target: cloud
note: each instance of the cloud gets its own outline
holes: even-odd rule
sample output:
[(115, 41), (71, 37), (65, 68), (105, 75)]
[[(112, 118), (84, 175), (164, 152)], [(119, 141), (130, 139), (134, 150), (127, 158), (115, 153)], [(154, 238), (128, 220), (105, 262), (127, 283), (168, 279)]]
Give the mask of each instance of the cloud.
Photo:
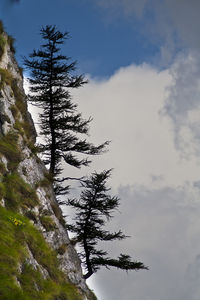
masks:
[(199, 132), (200, 124), (200, 57), (199, 53), (190, 51), (188, 54), (183, 54), (178, 57), (176, 61), (171, 68), (171, 75), (173, 79), (172, 84), (168, 88), (169, 93), (165, 103), (165, 112), (171, 119), (173, 123), (174, 128), (175, 146), (180, 150), (182, 154), (189, 157), (193, 155), (199, 156), (200, 152), (199, 150), (200, 142), (200, 130)]
[[(120, 252), (129, 253), (133, 258), (141, 261), (150, 267), (150, 271), (131, 272), (127, 274), (117, 270), (101, 270), (88, 281), (90, 285), (96, 292), (101, 300), (129, 300), (133, 298), (140, 300), (148, 299), (153, 300), (196, 300), (199, 293), (199, 285), (198, 280), (192, 281), (193, 276), (199, 272), (199, 231), (200, 225), (199, 216), (200, 212), (199, 197), (200, 196), (198, 155), (195, 151), (196, 142), (193, 138), (190, 146), (190, 138), (185, 133), (184, 138), (185, 145), (195, 154), (188, 160), (180, 156), (184, 149), (177, 147), (173, 140), (174, 136), (174, 128), (180, 128), (184, 125), (189, 128), (189, 120), (193, 122), (199, 118), (195, 115), (198, 105), (198, 92), (192, 93), (200, 87), (198, 79), (194, 80), (198, 75), (197, 57), (189, 55), (180, 55), (171, 70), (160, 71), (149, 65), (145, 64), (138, 66), (133, 65), (120, 69), (111, 77), (103, 80), (91, 79), (89, 84), (75, 93), (74, 97), (78, 102), (80, 111), (86, 116), (93, 116), (94, 120), (91, 125), (91, 139), (97, 143), (108, 139), (112, 140), (109, 153), (95, 159), (90, 170), (99, 170), (114, 167), (113, 175), (110, 184), (121, 199), (120, 213), (115, 216), (110, 225), (110, 230), (122, 229), (131, 238), (117, 244), (113, 243), (108, 246), (109, 253), (115, 258)], [(188, 103), (188, 98), (190, 94), (194, 95)]]
[(200, 46), (199, 32), (200, 20), (199, 16), (200, 4), (199, 0), (194, 0), (190, 1), (186, 0), (179, 1), (169, 0), (134, 0), (136, 1), (128, 0), (96, 0), (96, 4), (103, 9), (107, 21), (114, 22), (118, 22), (120, 17), (127, 20), (128, 24), (134, 28), (137, 26), (138, 30), (152, 43), (160, 46), (160, 54), (154, 62), (161, 66), (167, 66), (172, 63), (175, 58), (175, 55), (184, 48), (196, 50), (199, 50)]
[[(107, 140), (111, 140), (109, 152), (103, 155), (92, 159), (93, 163), (90, 169), (84, 169), (83, 174), (95, 170), (100, 171), (103, 169), (114, 168), (111, 184), (116, 190), (120, 184), (142, 184), (151, 187), (155, 187), (159, 188), (166, 185), (178, 186), (189, 180), (194, 181), (198, 180), (199, 172), (199, 167), (195, 156), (189, 161), (180, 158), (180, 154), (174, 146), (173, 135), (173, 128), (169, 118), (162, 113), (166, 102), (166, 98), (170, 96), (170, 92), (167, 88), (172, 82), (172, 77), (168, 71), (160, 71), (146, 64), (140, 66), (136, 66), (132, 65), (126, 68), (122, 68), (109, 78), (104, 80), (99, 80), (91, 79), (89, 84), (82, 89), (77, 90), (74, 94), (74, 100), (78, 102), (79, 108), (85, 117), (92, 116), (94, 119), (91, 124), (90, 135), (90, 140), (97, 144)], [(79, 171), (67, 168), (66, 172), (70, 172), (76, 177)], [(178, 111), (174, 111), (174, 116), (178, 115)], [(168, 101), (168, 106), (173, 105)]]
[(121, 208), (121, 214), (117, 214), (112, 222), (112, 226), (116, 231), (116, 228), (122, 228), (125, 233), (131, 235), (132, 237), (123, 242), (112, 243), (109, 248), (114, 257), (121, 252), (131, 254), (132, 258), (141, 260), (150, 267), (150, 271), (129, 272), (128, 274), (115, 270), (103, 270), (96, 274), (93, 279), (89, 282), (92, 287), (96, 286), (97, 295), (102, 300), (122, 300), (120, 299), (128, 300), (133, 299), (142, 300), (146, 299), (153, 300), (189, 300), (197, 300), (199, 295), (199, 277), (200, 271), (199, 246), (200, 248), (199, 233), (200, 224), (199, 215), (200, 211), (199, 196), (199, 190), (195, 190), (189, 184), (178, 188), (173, 188), (167, 187), (155, 190), (146, 188), (143, 186), (124, 186), (120, 188), (118, 193), (122, 203)]

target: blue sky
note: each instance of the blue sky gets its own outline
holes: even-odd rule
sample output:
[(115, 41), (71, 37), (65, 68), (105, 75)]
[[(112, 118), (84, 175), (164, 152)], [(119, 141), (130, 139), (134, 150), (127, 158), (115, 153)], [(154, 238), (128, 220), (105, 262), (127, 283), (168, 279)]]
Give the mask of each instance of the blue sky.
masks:
[(108, 18), (108, 14), (104, 9), (100, 9), (92, 1), (82, 0), (77, 1), (61, 0), (57, 1), (49, 0), (37, 1), (28, 0), (20, 1), (20, 4), (9, 5), (10, 2), (3, 0), (0, 5), (1, 11), (0, 16), (4, 21), (5, 26), (8, 32), (16, 38), (17, 58), (21, 62), (21, 55), (26, 55), (31, 52), (33, 48), (38, 46), (40, 42), (39, 29), (46, 24), (56, 24), (59, 29), (70, 33), (71, 38), (63, 48), (69, 56), (78, 61), (78, 67), (85, 73), (89, 73), (94, 76), (109, 76), (120, 67), (134, 63), (138, 64), (153, 58), (159, 50), (158, 46), (144, 36), (140, 29), (140, 24), (139, 20), (130, 20), (122, 16), (113, 17), (112, 22)]
[[(199, 0), (62, 0), (22, 0), (14, 4), (7, 0), (2, 0), (0, 6), (0, 15), (8, 32), (16, 38), (17, 58), (21, 64), (21, 55), (27, 55), (40, 44), (39, 30), (42, 25), (56, 24), (60, 30), (70, 31), (71, 38), (62, 51), (78, 62), (79, 72), (87, 74), (90, 83), (74, 92), (73, 97), (84, 117), (93, 116), (90, 132), (90, 139), (97, 144), (111, 139), (109, 152), (94, 159), (91, 167), (80, 171), (69, 168), (65, 169), (66, 176), (79, 176), (104, 169), (114, 168), (113, 175), (109, 183), (112, 187), (112, 191), (121, 198), (120, 210), (110, 224), (110, 229), (122, 228), (124, 232), (132, 237), (120, 243), (107, 245), (113, 258), (121, 252), (125, 252), (149, 266), (150, 271), (131, 272), (127, 274), (117, 270), (101, 270), (87, 281), (100, 300), (199, 300), (200, 290), (200, 163), (200, 43), (199, 35), (200, 21), (199, 15), (200, 7)], [(38, 114), (30, 107), (35, 121)], [(71, 191), (76, 194), (76, 190)]]

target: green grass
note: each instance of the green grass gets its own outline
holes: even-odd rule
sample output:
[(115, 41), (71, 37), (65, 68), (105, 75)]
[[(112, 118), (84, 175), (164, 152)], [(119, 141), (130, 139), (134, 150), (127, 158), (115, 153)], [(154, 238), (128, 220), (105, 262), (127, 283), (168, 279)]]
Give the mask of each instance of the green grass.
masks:
[[(0, 90), (2, 89), (5, 84), (7, 84), (11, 86), (12, 79), (12, 75), (9, 70), (0, 68), (1, 81), (0, 82)], [(1, 35), (0, 37), (0, 58), (1, 56)]]
[[(23, 122), (18, 122), (17, 126), (18, 126), (21, 132), (23, 131), (25, 133), (27, 141), (31, 139), (33, 134), (32, 131), (32, 126), (28, 118), (27, 108), (27, 104), (25, 100), (25, 96), (19, 87), (18, 88), (17, 80), (12, 78), (11, 82), (11, 86), (16, 102), (16, 107), (17, 109), (21, 114), (23, 118)], [(14, 112), (15, 116), (17, 115), (16, 110), (15, 113), (13, 109), (12, 107), (13, 112)]]
[(56, 225), (52, 218), (52, 217), (44, 215), (43, 215), (41, 216), (40, 217), (40, 221), (42, 225), (43, 225), (47, 232), (49, 231), (53, 231), (56, 227)]
[[(67, 281), (63, 273), (58, 268), (58, 263), (55, 252), (48, 245), (39, 231), (30, 223), (26, 217), (15, 213), (0, 206), (0, 286), (0, 299), (9, 300), (54, 300), (58, 299), (73, 300), (81, 300), (82, 298), (75, 287)], [(40, 265), (41, 265), (48, 271), (49, 275), (48, 279), (44, 279), (39, 269), (35, 270), (26, 260), (28, 256), (27, 251), (27, 245)], [(25, 224), (21, 226), (17, 226), (10, 220), (14, 218), (21, 221)], [(21, 272), (19, 272), (19, 264), (21, 267)], [(20, 284), (20, 286), (17, 285), (17, 280)]]
[(0, 140), (0, 153), (4, 155), (7, 158), (8, 162), (8, 169), (11, 171), (17, 170), (16, 169), (19, 163), (22, 159), (20, 151), (17, 143), (18, 139), (18, 135), (15, 133), (11, 131), (5, 136), (3, 136)]
[(6, 203), (5, 201), (5, 203), (7, 208), (17, 211), (21, 208), (24, 210), (27, 210), (27, 208), (32, 208), (39, 204), (39, 201), (37, 196), (35, 190), (33, 190), (29, 184), (25, 183), (23, 179), (16, 173), (11, 173), (13, 174), (8, 174), (3, 178), (2, 185), (3, 183), (6, 191), (5, 196)]

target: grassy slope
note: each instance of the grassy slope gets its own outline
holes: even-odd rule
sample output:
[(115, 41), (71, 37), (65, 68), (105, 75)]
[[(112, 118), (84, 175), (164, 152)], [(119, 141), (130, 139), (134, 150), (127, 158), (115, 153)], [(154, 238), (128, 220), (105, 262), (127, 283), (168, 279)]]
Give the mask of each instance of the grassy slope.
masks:
[[(58, 263), (55, 252), (48, 246), (40, 232), (31, 224), (27, 218), (8, 209), (0, 207), (0, 299), (9, 300), (28, 300), (32, 299), (45, 300), (79, 300), (81, 298), (76, 289), (72, 284), (66, 282), (66, 280), (61, 272), (58, 268)], [(49, 272), (49, 279), (44, 279), (39, 269), (35, 269), (27, 262), (28, 254), (27, 245), (40, 265), (44, 267)]]

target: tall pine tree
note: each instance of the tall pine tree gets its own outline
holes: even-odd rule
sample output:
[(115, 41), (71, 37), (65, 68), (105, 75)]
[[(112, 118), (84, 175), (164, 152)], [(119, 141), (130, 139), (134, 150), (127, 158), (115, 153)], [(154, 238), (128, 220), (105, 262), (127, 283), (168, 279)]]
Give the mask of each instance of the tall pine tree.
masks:
[(104, 229), (107, 221), (112, 217), (112, 213), (119, 205), (119, 198), (110, 196), (109, 193), (110, 188), (106, 187), (106, 182), (110, 175), (111, 170), (110, 170), (99, 173), (93, 173), (90, 178), (81, 181), (82, 187), (84, 188), (79, 199), (69, 199), (67, 204), (75, 208), (76, 209), (75, 222), (74, 224), (67, 224), (68, 229), (75, 234), (74, 241), (79, 244), (82, 251), (80, 254), (83, 264), (86, 270), (85, 279), (89, 278), (94, 273), (102, 266), (109, 268), (109, 267), (113, 267), (128, 271), (131, 270), (148, 269), (142, 262), (132, 261), (130, 256), (125, 254), (120, 254), (117, 259), (108, 257), (106, 251), (100, 250), (98, 248), (98, 241), (107, 241), (122, 240), (126, 237), (121, 230), (112, 233)]
[(39, 31), (44, 41), (39, 50), (35, 50), (29, 55), (29, 59), (24, 58), (24, 64), (31, 72), (29, 80), (30, 86), (30, 94), (27, 96), (30, 102), (42, 109), (40, 116), (41, 135), (44, 136), (45, 142), (41, 148), (45, 158), (45, 163), (50, 165), (49, 169), (50, 173), (54, 179), (55, 190), (58, 195), (66, 193), (67, 188), (61, 186), (61, 182), (64, 182), (67, 178), (58, 179), (58, 175), (62, 173), (62, 161), (77, 168), (89, 165), (90, 161), (87, 157), (81, 158), (76, 154), (95, 155), (102, 153), (108, 143), (108, 141), (98, 146), (94, 146), (85, 139), (80, 139), (80, 134), (87, 135), (91, 118), (84, 120), (81, 114), (77, 112), (77, 105), (72, 102), (72, 98), (70, 94), (70, 89), (82, 87), (87, 82), (82, 75), (72, 75), (76, 67), (76, 62), (69, 62), (69, 57), (61, 54), (61, 46), (68, 37), (68, 32), (61, 33), (55, 26), (46, 26)]

